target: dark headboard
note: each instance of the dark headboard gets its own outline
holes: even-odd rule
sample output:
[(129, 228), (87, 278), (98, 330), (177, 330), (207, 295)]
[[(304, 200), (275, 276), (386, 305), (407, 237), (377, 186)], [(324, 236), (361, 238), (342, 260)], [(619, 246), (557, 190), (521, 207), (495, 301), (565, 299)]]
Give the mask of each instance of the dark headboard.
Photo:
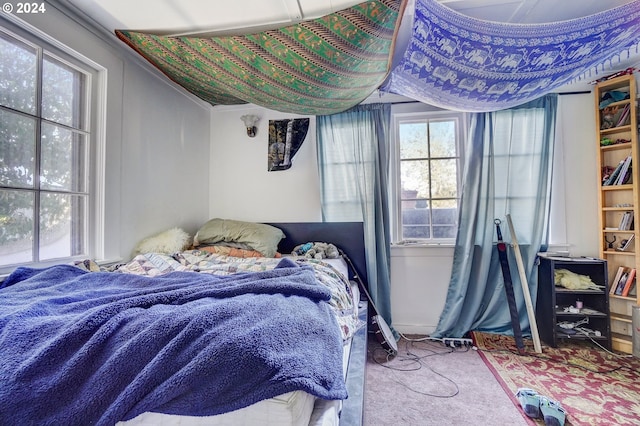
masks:
[(284, 233), (286, 237), (280, 243), (278, 249), (280, 253), (287, 254), (291, 253), (295, 246), (309, 242), (321, 242), (332, 243), (347, 254), (353, 263), (356, 269), (356, 273), (361, 277), (366, 286), (368, 284), (365, 251), (364, 248), (364, 231), (362, 222), (307, 222), (303, 223), (267, 223), (270, 225), (280, 228)]

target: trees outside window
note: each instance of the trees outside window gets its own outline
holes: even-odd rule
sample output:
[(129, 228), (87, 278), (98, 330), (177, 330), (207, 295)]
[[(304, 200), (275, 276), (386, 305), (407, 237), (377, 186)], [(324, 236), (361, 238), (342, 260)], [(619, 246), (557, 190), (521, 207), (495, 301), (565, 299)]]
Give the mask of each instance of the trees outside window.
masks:
[(395, 174), (396, 223), (394, 240), (398, 242), (453, 242), (456, 236), (460, 193), (459, 185), (460, 181), (463, 114), (450, 112), (444, 113), (394, 114), (395, 132)]
[(89, 89), (91, 74), (66, 53), (59, 51), (36, 38), (24, 38), (0, 27), (0, 270), (9, 266), (88, 255), (89, 198), (89, 145), (90, 137), (88, 122)]

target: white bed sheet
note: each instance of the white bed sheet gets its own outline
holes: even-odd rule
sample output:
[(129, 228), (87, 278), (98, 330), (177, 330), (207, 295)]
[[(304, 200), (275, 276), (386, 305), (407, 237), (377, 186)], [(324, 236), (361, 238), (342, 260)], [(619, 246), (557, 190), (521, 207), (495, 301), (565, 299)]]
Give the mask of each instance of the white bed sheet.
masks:
[(348, 265), (344, 258), (340, 257), (341, 258), (331, 259), (322, 259), (322, 262), (324, 262), (332, 266), (348, 279), (349, 275), (348, 269)]
[(120, 422), (116, 425), (139, 426), (220, 426), (279, 425), (285, 425), (304, 426), (308, 425), (315, 403), (315, 397), (303, 391), (294, 391), (276, 397), (261, 401), (248, 407), (221, 415), (200, 417), (192, 416), (173, 415), (157, 413), (144, 413), (127, 422)]

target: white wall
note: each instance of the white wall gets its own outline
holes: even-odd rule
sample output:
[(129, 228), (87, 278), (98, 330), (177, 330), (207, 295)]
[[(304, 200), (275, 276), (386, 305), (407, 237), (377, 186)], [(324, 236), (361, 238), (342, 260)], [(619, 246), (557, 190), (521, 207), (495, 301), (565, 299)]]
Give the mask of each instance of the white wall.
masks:
[[(270, 172), (267, 168), (268, 138), (268, 120), (276, 120), (306, 117), (288, 114), (253, 106), (215, 106), (211, 114), (212, 133), (211, 137), (210, 172), (211, 189), (210, 193), (209, 214), (211, 218), (216, 217), (241, 220), (269, 222), (313, 222), (322, 220), (320, 202), (319, 180), (316, 162), (316, 152), (315, 117), (311, 117), (307, 137), (293, 159), (291, 169)], [(244, 125), (240, 118), (243, 114), (254, 114), (260, 117), (257, 134), (254, 138), (247, 136)]]
[(453, 254), (453, 247), (393, 247), (391, 251), (391, 302), (393, 326), (400, 332), (406, 334), (428, 334), (434, 330), (445, 302), (452, 268)]
[(144, 65), (129, 48), (111, 36), (96, 32), (72, 19), (48, 3), (46, 14), (21, 15), (28, 23), (88, 58), (106, 69), (102, 76), (105, 80), (107, 101), (104, 126), (106, 139), (105, 206), (105, 259), (128, 258), (132, 250), (141, 239), (174, 226), (180, 226), (192, 233), (208, 217), (209, 191), (210, 106), (186, 94), (149, 66)]
[(189, 97), (156, 78), (150, 78), (149, 74), (134, 64), (128, 63), (125, 67), (124, 96), (123, 103), (123, 141), (121, 161), (121, 199), (122, 205), (121, 248), (126, 255), (142, 238), (175, 226), (181, 227), (193, 235), (199, 226), (208, 219), (209, 187), (210, 107), (197, 104)]
[(550, 225), (550, 250), (556, 249), (567, 250), (574, 256), (598, 256), (599, 235), (598, 226), (597, 191), (600, 173), (597, 166), (597, 142), (594, 106), (595, 102), (593, 93), (586, 94), (563, 95), (559, 97), (558, 130), (556, 135), (557, 143), (554, 155), (554, 174), (552, 188), (553, 199), (551, 215), (553, 219)]

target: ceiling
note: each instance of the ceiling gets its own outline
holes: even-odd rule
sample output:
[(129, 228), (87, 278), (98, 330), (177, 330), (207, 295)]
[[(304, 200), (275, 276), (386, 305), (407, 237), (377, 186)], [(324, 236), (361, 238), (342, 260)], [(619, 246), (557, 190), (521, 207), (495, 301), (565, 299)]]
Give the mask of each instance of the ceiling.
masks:
[(163, 35), (223, 35), (262, 31), (268, 29), (285, 26), (305, 20), (314, 19), (347, 8), (363, 0), (237, 0), (225, 2), (221, 9), (219, 1), (187, 0), (99, 0), (59, 0), (64, 3), (69, 3), (82, 11), (111, 32), (117, 29), (135, 30)]
[(526, 24), (552, 22), (567, 20), (586, 16), (631, 2), (628, 0), (438, 0), (443, 4), (466, 15), (480, 19), (502, 22), (521, 23)]
[[(94, 21), (112, 34), (117, 29), (140, 31), (164, 35), (183, 35), (216, 36), (235, 34), (246, 34), (289, 25), (305, 20), (314, 19), (357, 4), (364, 0), (237, 0), (225, 2), (221, 9), (219, 1), (186, 0), (57, 0), (62, 4), (69, 6)], [(525, 24), (553, 22), (582, 17), (625, 4), (632, 0), (438, 0), (443, 4), (465, 15), (484, 20)], [(415, 0), (409, 0), (397, 40), (394, 62), (401, 57), (410, 35)], [(620, 62), (609, 64), (602, 73), (606, 74), (640, 63), (640, 53), (634, 52), (629, 59), (625, 54)], [(572, 86), (567, 90), (582, 90), (589, 87), (586, 82)]]
[[(111, 32), (117, 29), (123, 29), (152, 32), (167, 35), (178, 35), (210, 33), (217, 34), (245, 32), (288, 25), (303, 20), (313, 19), (357, 4), (364, 0), (237, 0), (225, 2), (222, 9), (219, 1), (184, 0), (78, 0), (58, 0), (62, 3), (71, 4)], [(516, 23), (536, 23), (560, 21), (585, 16), (630, 2), (629, 0), (440, 0), (443, 4), (466, 15), (480, 19)], [(409, 0), (406, 14), (412, 15), (413, 1)]]

